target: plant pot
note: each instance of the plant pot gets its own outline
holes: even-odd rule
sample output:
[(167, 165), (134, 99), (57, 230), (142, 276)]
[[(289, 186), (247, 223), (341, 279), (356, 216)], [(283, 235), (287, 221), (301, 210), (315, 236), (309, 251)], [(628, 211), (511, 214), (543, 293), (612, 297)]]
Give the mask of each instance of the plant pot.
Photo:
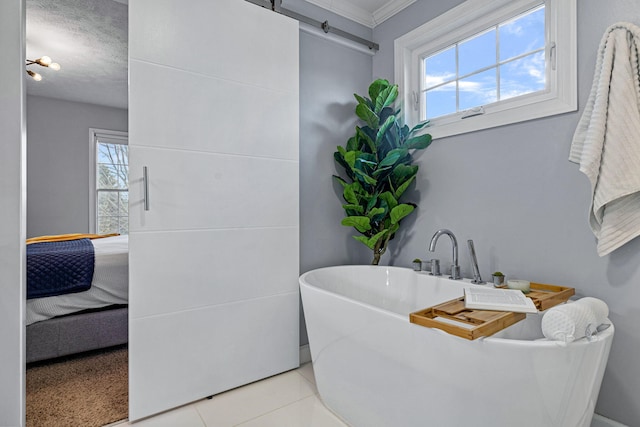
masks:
[(412, 263), (414, 271), (421, 271), (422, 269), (422, 262), (419, 262), (415, 261)]
[(495, 287), (503, 287), (504, 285), (505, 276), (503, 275), (499, 276), (493, 275), (492, 276), (493, 283)]

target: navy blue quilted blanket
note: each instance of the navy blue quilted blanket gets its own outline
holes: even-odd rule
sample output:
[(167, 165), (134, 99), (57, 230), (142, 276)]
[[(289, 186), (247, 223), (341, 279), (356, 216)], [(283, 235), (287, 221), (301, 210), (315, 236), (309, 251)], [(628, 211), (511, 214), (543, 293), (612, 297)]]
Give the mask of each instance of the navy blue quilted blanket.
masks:
[(93, 244), (88, 238), (68, 241), (35, 243), (27, 245), (27, 299), (59, 295), (84, 291), (90, 289), (94, 271), (95, 257)]

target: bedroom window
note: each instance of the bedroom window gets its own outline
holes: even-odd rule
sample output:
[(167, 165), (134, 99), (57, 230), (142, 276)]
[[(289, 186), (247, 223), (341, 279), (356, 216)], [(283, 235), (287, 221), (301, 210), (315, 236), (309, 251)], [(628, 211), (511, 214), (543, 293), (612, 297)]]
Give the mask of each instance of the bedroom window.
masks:
[(404, 109), (409, 126), (429, 120), (431, 125), (426, 131), (436, 137), (443, 137), (577, 110), (576, 49), (576, 14), (575, 0), (469, 0), (396, 40), (395, 47), (396, 81), (404, 91)]
[(91, 232), (102, 234), (113, 233), (128, 234), (128, 138), (126, 132), (121, 132), (95, 129), (91, 129), (92, 152), (91, 161), (92, 168), (91, 175), (92, 179), (91, 192), (91, 208), (90, 224)]

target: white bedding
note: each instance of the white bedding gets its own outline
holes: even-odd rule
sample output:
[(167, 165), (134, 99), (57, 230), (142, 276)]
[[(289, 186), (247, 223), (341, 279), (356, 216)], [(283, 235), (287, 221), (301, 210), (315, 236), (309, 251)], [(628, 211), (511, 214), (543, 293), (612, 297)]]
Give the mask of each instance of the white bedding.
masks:
[(115, 304), (128, 304), (128, 236), (125, 235), (92, 240), (95, 253), (95, 264), (92, 285), (89, 290), (77, 293), (27, 300), (26, 307), (26, 325), (55, 317), (91, 308), (99, 308)]

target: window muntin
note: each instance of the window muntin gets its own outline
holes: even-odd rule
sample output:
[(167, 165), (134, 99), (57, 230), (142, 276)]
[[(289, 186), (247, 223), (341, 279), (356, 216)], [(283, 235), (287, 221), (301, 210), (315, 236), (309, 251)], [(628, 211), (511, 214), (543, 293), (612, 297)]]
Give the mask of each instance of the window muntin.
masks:
[[(541, 4), (531, 10), (486, 29), (454, 44), (441, 51), (422, 58), (421, 81), (421, 92), (427, 96), (421, 96), (421, 121), (459, 112), (534, 92), (547, 90), (546, 82), (545, 37), (545, 5)], [(439, 108), (432, 103), (441, 101), (446, 103), (446, 108)], [(450, 108), (455, 96), (456, 109)], [(439, 97), (434, 92), (449, 92)]]

